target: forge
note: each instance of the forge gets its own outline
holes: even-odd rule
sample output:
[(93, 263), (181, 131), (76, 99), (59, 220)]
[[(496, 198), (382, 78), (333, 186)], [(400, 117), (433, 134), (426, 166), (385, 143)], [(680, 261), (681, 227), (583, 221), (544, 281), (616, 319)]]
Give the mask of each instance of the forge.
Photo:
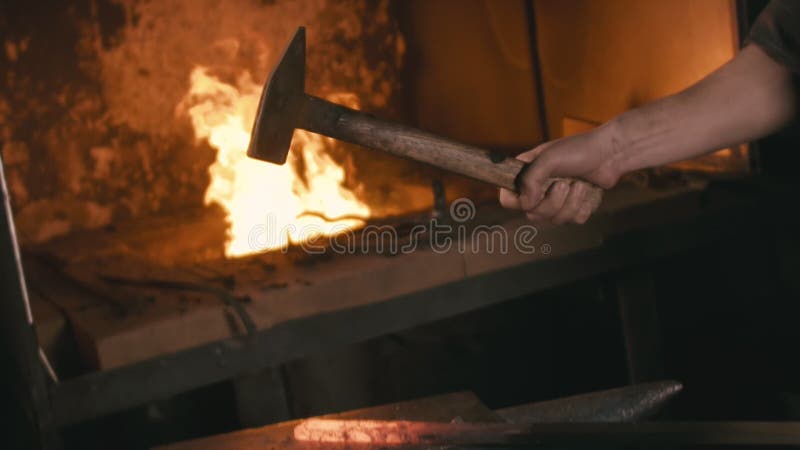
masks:
[(635, 1), (331, 0), (297, 1), (69, 0), (63, 9), (12, 0), (1, 8), (0, 35), (5, 42), (0, 82), (0, 129), (9, 249), (20, 249), (6, 266), (21, 289), (3, 300), (19, 302), (6, 317), (32, 326), (14, 360), (39, 378), (23, 389), (45, 445), (62, 430), (216, 383), (235, 382), (244, 425), (295, 418), (286, 408), (267, 418), (244, 414), (250, 395), (241, 379), (256, 372), (280, 379), (282, 364), (444, 320), (595, 277), (608, 276), (618, 297), (629, 381), (651, 381), (663, 374), (654, 304), (629, 300), (653, 292), (648, 268), (673, 255), (759, 227), (764, 205), (757, 196), (724, 187), (755, 182), (762, 175), (756, 143), (722, 149), (709, 156), (632, 174), (606, 194), (598, 214), (584, 226), (534, 225), (498, 205), (494, 186), (297, 128), (284, 165), (274, 165), (246, 156), (263, 84), (298, 27), (306, 27), (306, 90), (318, 98), (491, 151), (505, 159), (550, 140), (585, 132), (625, 111), (686, 88), (736, 55), (752, 17), (745, 3), (726, 0)]

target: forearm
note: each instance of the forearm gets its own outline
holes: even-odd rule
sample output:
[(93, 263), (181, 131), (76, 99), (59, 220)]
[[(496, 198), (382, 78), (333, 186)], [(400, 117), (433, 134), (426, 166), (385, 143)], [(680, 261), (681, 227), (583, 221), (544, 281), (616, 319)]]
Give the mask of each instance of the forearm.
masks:
[(750, 45), (744, 49), (731, 61), (695, 85), (679, 93), (625, 113), (610, 122), (606, 128), (610, 136), (612, 164), (620, 175), (635, 170), (657, 166), (702, 155), (718, 149), (746, 142), (773, 132), (787, 123), (795, 114), (796, 100), (790, 71), (772, 59), (756, 46)]
[[(529, 164), (518, 182), (519, 193), (501, 189), (500, 201), (505, 207), (522, 209), (530, 220), (551, 220), (556, 223), (572, 222), (583, 223), (597, 207), (597, 202), (591, 200), (591, 189), (612, 187), (624, 173), (695, 157), (718, 149), (749, 141), (773, 132), (788, 122), (795, 115), (796, 99), (790, 70), (772, 59), (756, 46), (747, 46), (731, 61), (698, 83), (682, 92), (625, 113), (591, 132), (575, 135), (546, 143), (517, 157)], [(553, 177), (572, 177), (582, 181), (570, 183), (563, 181), (551, 183)]]

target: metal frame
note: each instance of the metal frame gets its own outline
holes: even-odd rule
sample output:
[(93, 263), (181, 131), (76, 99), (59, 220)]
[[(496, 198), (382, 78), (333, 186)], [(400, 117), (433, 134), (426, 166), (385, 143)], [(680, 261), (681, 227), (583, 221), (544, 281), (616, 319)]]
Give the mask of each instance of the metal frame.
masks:
[(3, 341), (12, 360), (14, 388), (37, 434), (40, 447), (58, 447), (58, 438), (53, 421), (49, 395), (51, 384), (46, 375), (45, 366), (41, 361), (42, 355), (34, 327), (15, 229), (5, 175), (5, 167), (0, 156), (0, 186), (2, 190), (2, 206), (3, 212), (0, 218), (0, 277), (2, 277), (3, 297), (0, 308), (0, 314), (5, 321), (2, 326), (3, 334)]

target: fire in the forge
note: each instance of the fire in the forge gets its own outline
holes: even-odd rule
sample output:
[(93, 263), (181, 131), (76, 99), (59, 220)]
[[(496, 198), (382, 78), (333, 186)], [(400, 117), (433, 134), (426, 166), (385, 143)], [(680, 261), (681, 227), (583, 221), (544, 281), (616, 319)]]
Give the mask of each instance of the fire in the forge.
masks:
[[(279, 166), (248, 158), (246, 152), (262, 86), (254, 82), (249, 72), (242, 72), (235, 85), (224, 82), (202, 67), (196, 67), (191, 74), (189, 91), (177, 109), (190, 117), (197, 139), (204, 139), (217, 150), (216, 160), (209, 168), (210, 182), (205, 194), (205, 204), (217, 203), (226, 210), (228, 227), (225, 251), (226, 256), (235, 257), (278, 248), (322, 235), (327, 236), (343, 232), (363, 224), (357, 217), (367, 217), (371, 210), (344, 186), (345, 170), (326, 153), (326, 145), (330, 140), (319, 135), (303, 131), (296, 131), (287, 163)], [(359, 107), (354, 94), (339, 94), (333, 100), (353, 108)]]

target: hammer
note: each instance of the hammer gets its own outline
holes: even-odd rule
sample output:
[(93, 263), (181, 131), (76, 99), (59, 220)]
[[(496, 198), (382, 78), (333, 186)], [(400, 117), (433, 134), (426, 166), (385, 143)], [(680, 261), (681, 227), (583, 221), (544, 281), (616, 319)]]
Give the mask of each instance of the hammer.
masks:
[(517, 192), (517, 180), (527, 164), (522, 161), (499, 153), (460, 143), (411, 127), (378, 119), (372, 115), (345, 107), (305, 93), (305, 28), (300, 26), (269, 79), (262, 93), (247, 153), (249, 157), (283, 165), (289, 151), (294, 129), (298, 128), (424, 163)]

